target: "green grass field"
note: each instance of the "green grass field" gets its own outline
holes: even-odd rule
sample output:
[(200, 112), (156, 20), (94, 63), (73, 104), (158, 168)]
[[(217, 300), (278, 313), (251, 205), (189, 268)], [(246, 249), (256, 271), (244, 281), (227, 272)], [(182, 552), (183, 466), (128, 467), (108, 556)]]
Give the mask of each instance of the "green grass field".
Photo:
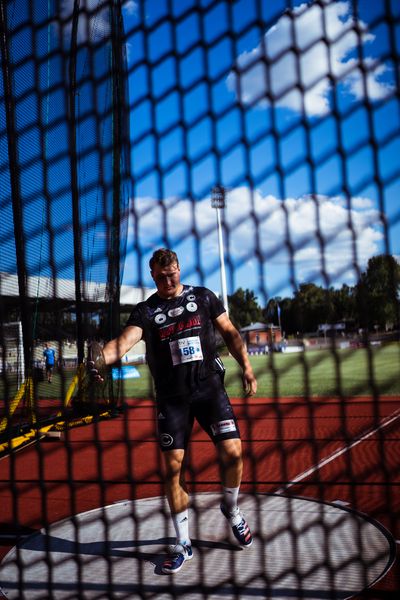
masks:
[[(289, 396), (302, 396), (307, 394), (312, 396), (353, 395), (371, 395), (376, 387), (381, 395), (393, 395), (400, 394), (400, 344), (390, 344), (382, 347), (374, 347), (367, 351), (366, 349), (340, 350), (334, 353), (330, 350), (308, 351), (304, 353), (288, 354), (275, 353), (268, 355), (250, 357), (258, 380), (258, 397)], [(240, 370), (232, 357), (224, 356), (223, 360), (226, 368), (226, 385), (228, 393), (231, 397), (240, 397), (242, 393)], [(147, 396), (149, 389), (149, 378), (146, 366), (140, 366), (141, 379), (126, 382), (126, 396)]]
[[(275, 353), (269, 355), (250, 357), (258, 380), (258, 397), (323, 396), (335, 396), (372, 395), (376, 389), (380, 395), (400, 395), (400, 344), (394, 343), (368, 349), (328, 350), (309, 350), (304, 353), (287, 354)], [(151, 397), (152, 384), (147, 365), (138, 366), (141, 377), (137, 379), (125, 380), (123, 384), (125, 397)], [(230, 397), (242, 397), (242, 390), (239, 367), (231, 356), (222, 356), (227, 372), (225, 382)], [(38, 397), (60, 398), (62, 394), (61, 377), (55, 372), (52, 385), (42, 382), (38, 384)], [(63, 389), (66, 390), (73, 373), (67, 371)]]
[[(289, 354), (274, 353), (269, 355), (250, 357), (258, 380), (258, 397), (293, 396), (372, 395), (375, 388), (382, 395), (400, 395), (400, 344), (394, 343), (383, 346), (373, 347), (369, 350), (361, 348), (335, 351), (329, 350), (314, 350), (303, 353)], [(141, 375), (140, 379), (124, 381), (125, 393), (127, 397), (148, 397), (151, 392), (151, 380), (146, 365), (138, 366)], [(227, 371), (225, 381), (228, 393), (232, 397), (242, 397), (241, 372), (232, 356), (224, 356), (223, 360)]]
[[(275, 354), (252, 357), (252, 364), (258, 380), (258, 389), (257, 396), (264, 397), (310, 396), (367, 395), (373, 394), (374, 389), (378, 390), (380, 395), (400, 395), (400, 344), (392, 344), (368, 349), (339, 350), (335, 352), (328, 350), (318, 350), (295, 354)], [(223, 360), (227, 368), (227, 389), (232, 398), (241, 394), (241, 388), (238, 379), (240, 372), (235, 366), (235, 361), (228, 357)]]

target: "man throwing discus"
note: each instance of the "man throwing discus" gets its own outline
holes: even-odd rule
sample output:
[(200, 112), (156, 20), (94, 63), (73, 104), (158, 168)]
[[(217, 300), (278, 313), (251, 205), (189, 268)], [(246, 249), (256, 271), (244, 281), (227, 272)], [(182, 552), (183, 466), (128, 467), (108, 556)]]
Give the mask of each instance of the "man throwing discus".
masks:
[(138, 304), (132, 312), (122, 333), (115, 339), (105, 344), (100, 360), (88, 361), (88, 367), (96, 381), (102, 380), (101, 367), (115, 363), (142, 338), (146, 341), (147, 362), (154, 380), (156, 393), (158, 442), (161, 450), (166, 494), (176, 534), (176, 545), (162, 567), (163, 573), (177, 573), (186, 561), (193, 557), (189, 529), (188, 513), (189, 501), (183, 474), (185, 455), (195, 418), (214, 443), (219, 464), (223, 494), (220, 511), (229, 522), (235, 537), (242, 547), (247, 548), (254, 542), (249, 527), (238, 505), (238, 499), (243, 467), (241, 440), (237, 421), (224, 386), (224, 366), (216, 351), (215, 329), (221, 334), (231, 354), (242, 368), (244, 390), (247, 395), (254, 395), (258, 386), (240, 334), (230, 320), (221, 301), (207, 288), (181, 284), (178, 256), (171, 250), (162, 248), (155, 251), (150, 261), (150, 269), (157, 291), (145, 301)]

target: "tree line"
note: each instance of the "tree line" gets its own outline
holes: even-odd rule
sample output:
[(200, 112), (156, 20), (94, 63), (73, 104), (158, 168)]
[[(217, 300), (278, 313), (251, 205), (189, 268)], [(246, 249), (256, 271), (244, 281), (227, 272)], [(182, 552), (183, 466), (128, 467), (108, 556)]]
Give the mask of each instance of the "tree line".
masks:
[(353, 286), (344, 284), (338, 289), (331, 287), (325, 288), (312, 283), (302, 283), (295, 291), (292, 297), (269, 297), (265, 306), (261, 307), (254, 292), (240, 288), (228, 298), (230, 318), (239, 329), (256, 322), (280, 324), (286, 336), (315, 332), (321, 324), (332, 324), (345, 323), (348, 330), (381, 330), (398, 329), (400, 324), (400, 293), (400, 265), (392, 255), (379, 255), (369, 259), (366, 270), (361, 272), (357, 283)]

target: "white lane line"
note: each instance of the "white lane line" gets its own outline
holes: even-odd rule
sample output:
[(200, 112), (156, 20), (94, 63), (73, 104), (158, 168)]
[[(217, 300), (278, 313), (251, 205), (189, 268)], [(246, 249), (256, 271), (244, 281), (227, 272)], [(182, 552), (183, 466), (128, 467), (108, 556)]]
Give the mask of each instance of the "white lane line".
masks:
[(275, 494), (279, 494), (283, 493), (297, 483), (301, 481), (314, 473), (340, 456), (367, 439), (382, 429), (383, 429), (395, 421), (400, 417), (400, 409), (397, 409), (396, 411), (384, 419), (379, 426), (371, 430), (368, 430), (363, 434), (355, 439), (352, 443), (345, 447), (338, 450), (318, 463), (318, 464), (311, 467), (297, 476), (289, 482), (274, 492)]

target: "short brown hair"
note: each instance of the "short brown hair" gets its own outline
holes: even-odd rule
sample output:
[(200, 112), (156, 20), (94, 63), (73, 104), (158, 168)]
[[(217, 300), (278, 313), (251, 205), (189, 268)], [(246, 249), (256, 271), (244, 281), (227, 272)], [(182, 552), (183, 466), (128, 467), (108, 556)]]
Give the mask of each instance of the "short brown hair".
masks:
[(167, 267), (174, 263), (176, 263), (179, 268), (179, 263), (177, 255), (174, 251), (166, 248), (162, 248), (155, 250), (149, 262), (150, 269), (152, 272), (156, 264), (162, 267)]

